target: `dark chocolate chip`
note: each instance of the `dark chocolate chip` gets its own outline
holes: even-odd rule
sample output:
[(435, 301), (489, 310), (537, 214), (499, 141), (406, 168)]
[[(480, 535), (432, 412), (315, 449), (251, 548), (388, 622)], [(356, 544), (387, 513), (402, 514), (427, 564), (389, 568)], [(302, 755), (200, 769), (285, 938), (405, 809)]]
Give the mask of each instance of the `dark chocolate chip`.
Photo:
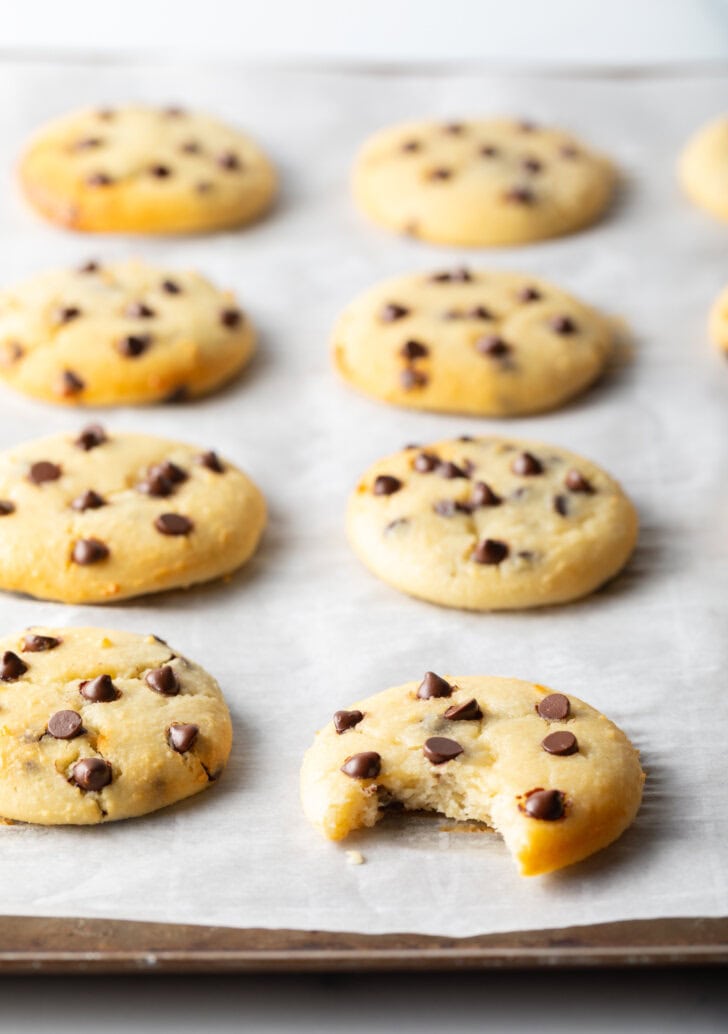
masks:
[(412, 139), (404, 142), (401, 146), (401, 150), (406, 153), (413, 153), (417, 152), (421, 149), (421, 145), (420, 141)]
[(72, 768), (72, 779), (79, 788), (88, 791), (98, 791), (112, 782), (112, 769), (110, 764), (102, 758), (92, 757), (79, 760)]
[(463, 746), (456, 741), (446, 737), (435, 736), (427, 739), (424, 744), (423, 749), (423, 754), (432, 764), (437, 765), (449, 762), (463, 753)]
[(56, 739), (67, 740), (73, 739), (82, 733), (83, 727), (81, 715), (73, 710), (67, 709), (54, 713), (49, 719), (47, 725), (47, 730), (50, 735)]
[(579, 157), (580, 153), (578, 149), (573, 145), (563, 145), (559, 150), (559, 154), (563, 157), (569, 159), (574, 159)]
[(175, 672), (170, 665), (165, 665), (158, 668), (148, 671), (145, 677), (145, 681), (148, 686), (156, 692), (166, 696), (174, 696), (178, 694), (180, 690), (180, 684)]
[(547, 790), (540, 789), (529, 792), (523, 809), (528, 816), (535, 819), (553, 821), (561, 818), (564, 813), (564, 794), (557, 790)]
[(518, 291), (517, 297), (519, 301), (527, 303), (533, 301), (541, 300), (542, 296), (539, 290), (531, 286), (525, 286)]
[(428, 473), (436, 469), (440, 463), (439, 459), (435, 454), (426, 452), (420, 452), (415, 458), (413, 462), (413, 466), (415, 470), (421, 473)]
[(546, 696), (540, 700), (536, 707), (538, 714), (543, 718), (548, 720), (561, 721), (567, 718), (570, 713), (570, 705), (568, 697), (559, 693), (553, 693)]
[(106, 502), (103, 497), (93, 490), (88, 490), (72, 500), (70, 504), (71, 508), (80, 512), (84, 512), (89, 509), (97, 509), (104, 506)]
[(37, 461), (31, 465), (28, 475), (28, 479), (34, 484), (38, 485), (59, 479), (62, 473), (60, 466), (49, 461)]
[(508, 545), (504, 542), (499, 540), (487, 538), (478, 544), (472, 555), (474, 561), (480, 564), (489, 565), (498, 565), (508, 557), (510, 551)]
[(515, 458), (511, 466), (511, 470), (516, 474), (520, 476), (534, 476), (542, 474), (544, 469), (542, 463), (533, 454), (525, 451)]
[(29, 634), (24, 637), (23, 646), (22, 648), (23, 652), (45, 652), (57, 648), (61, 643), (61, 639), (54, 637), (35, 634)]
[(12, 682), (17, 680), (28, 670), (28, 666), (13, 651), (7, 651), (3, 654), (0, 666), (0, 680), (7, 682)]
[(89, 274), (96, 273), (100, 271), (100, 264), (96, 261), (90, 260), (78, 268), (78, 272), (82, 274)]
[(9, 515), (15, 512), (16, 508), (15, 504), (11, 501), (7, 500), (0, 500), (0, 517)]
[(387, 323), (396, 321), (410, 315), (410, 309), (397, 303), (388, 303), (379, 311), (379, 319), (383, 322)]
[(420, 342), (415, 340), (408, 340), (402, 347), (400, 351), (400, 355), (409, 360), (413, 360), (426, 357), (429, 353), (428, 347)]
[(161, 289), (166, 293), (172, 295), (177, 295), (183, 292), (181, 288), (175, 281), (167, 279), (162, 282)]
[(55, 322), (61, 324), (66, 324), (81, 316), (81, 308), (74, 306), (60, 307), (55, 313)]
[(198, 462), (209, 470), (215, 473), (221, 474), (225, 472), (225, 467), (215, 451), (210, 450), (198, 456)]
[(61, 395), (68, 397), (76, 395), (83, 391), (85, 387), (85, 382), (77, 374), (70, 370), (64, 370), (60, 376), (58, 384), (58, 389)]
[(73, 148), (75, 150), (88, 150), (95, 149), (102, 146), (103, 142), (102, 138), (96, 137), (86, 137), (78, 140), (74, 143)]
[(222, 311), (220, 318), (222, 325), (230, 329), (233, 329), (239, 326), (243, 317), (241, 311), (235, 308), (227, 308)]
[(550, 328), (557, 334), (566, 336), (576, 333), (578, 328), (574, 320), (570, 317), (566, 315), (557, 315), (549, 321)]
[(104, 428), (98, 424), (91, 424), (82, 429), (74, 444), (85, 451), (88, 451), (103, 444), (108, 440)]
[(188, 480), (188, 475), (185, 470), (169, 460), (165, 460), (149, 468), (149, 474), (155, 476), (160, 476), (175, 484), (180, 484)]
[(570, 469), (565, 476), (565, 485), (570, 491), (580, 493), (593, 494), (595, 490), (591, 484), (580, 472), (575, 469)]
[(443, 132), (444, 132), (450, 135), (461, 135), (465, 131), (465, 127), (464, 123), (454, 122), (443, 124)]
[(400, 383), (405, 390), (411, 390), (415, 388), (423, 388), (428, 382), (428, 377), (423, 372), (410, 367), (402, 371), (400, 375)]
[(374, 482), (373, 491), (374, 495), (383, 495), (387, 496), (395, 493), (403, 487), (402, 481), (394, 476), (386, 475), (378, 475)]
[(129, 335), (119, 340), (117, 344), (117, 349), (124, 357), (131, 358), (137, 357), (144, 353), (150, 345), (152, 340), (150, 335)]
[(175, 490), (174, 485), (171, 480), (152, 468), (147, 474), (144, 480), (135, 485), (138, 492), (157, 498), (164, 498), (173, 494)]
[(499, 149), (495, 145), (482, 145), (479, 151), (480, 155), (484, 157), (491, 158), (496, 157), (499, 153)]
[(96, 172), (87, 176), (85, 181), (88, 186), (95, 187), (102, 187), (111, 185), (112, 179), (110, 176), (102, 172)]
[(468, 473), (463, 469), (451, 461), (446, 461), (438, 464), (436, 471), (438, 475), (447, 479), (464, 478), (468, 478)]
[(109, 548), (100, 540), (93, 538), (87, 539), (78, 539), (74, 545), (72, 553), (72, 559), (74, 563), (84, 566), (90, 565), (105, 560), (109, 555)]
[(194, 528), (194, 523), (188, 517), (175, 513), (165, 513), (160, 515), (155, 519), (154, 524), (155, 528), (162, 534), (169, 536), (185, 536), (191, 533)]
[(530, 174), (535, 174), (539, 172), (543, 169), (543, 163), (539, 160), (533, 157), (526, 157), (521, 164), (523, 169)]
[(579, 751), (578, 744), (576, 737), (570, 731), (556, 731), (546, 736), (542, 741), (541, 746), (548, 753), (559, 756), (569, 756)]
[(567, 497), (563, 494), (559, 494), (554, 497), (553, 503), (554, 511), (563, 517), (568, 516), (569, 508), (569, 502)]
[(161, 164), (157, 164), (150, 167), (149, 172), (153, 177), (162, 179), (171, 177), (172, 171), (169, 166)]
[(472, 275), (466, 268), (462, 267), (453, 270), (436, 273), (431, 276), (430, 281), (438, 283), (463, 283), (472, 281)]
[(501, 358), (509, 354), (512, 350), (511, 346), (500, 337), (496, 335), (488, 335), (477, 340), (475, 344), (476, 350), (481, 354), (493, 358)]
[(454, 687), (444, 679), (433, 672), (427, 671), (417, 690), (417, 697), (421, 699), (426, 699), (442, 697), (450, 697)]
[(360, 779), (372, 779), (377, 777), (381, 770), (381, 756), (375, 752), (361, 752), (353, 755), (346, 759), (340, 770), (345, 774), (353, 778)]
[(106, 108), (99, 109), (96, 113), (97, 118), (103, 121), (111, 121), (115, 118), (116, 114), (115, 109), (108, 107), (104, 107)]
[(469, 504), (453, 500), (441, 500), (436, 502), (433, 506), (435, 512), (442, 516), (451, 517), (459, 513), (470, 514), (472, 511)]
[(471, 442), (475, 441), (474, 437), (469, 435), (460, 435), (457, 440), (461, 442)]
[(163, 401), (167, 404), (177, 404), (186, 401), (189, 395), (189, 390), (186, 385), (181, 385), (170, 391)]
[(490, 310), (483, 306), (475, 306), (465, 312), (464, 316), (469, 319), (486, 320), (491, 321), (494, 317)]
[(350, 711), (344, 710), (335, 711), (333, 718), (333, 722), (336, 733), (340, 735), (359, 724), (363, 720), (364, 714), (359, 710), (354, 710)]
[(185, 109), (177, 105), (171, 105), (162, 109), (163, 116), (169, 118), (180, 118), (186, 115)]
[(502, 500), (490, 487), (487, 483), (481, 481), (474, 484), (471, 499), (471, 504), (475, 507), (491, 507), (501, 505)]
[(241, 162), (237, 155), (231, 151), (225, 152), (217, 156), (217, 164), (222, 168), (229, 171), (237, 170), (241, 168)]
[(504, 195), (504, 200), (508, 202), (523, 205), (532, 205), (535, 201), (535, 195), (529, 188), (523, 187), (513, 187), (506, 191)]
[(103, 674), (90, 680), (84, 680), (79, 683), (79, 691), (84, 698), (92, 702), (110, 702), (118, 699), (121, 695), (114, 684), (110, 675)]
[(139, 301), (135, 301), (128, 304), (125, 310), (125, 316), (129, 318), (152, 318), (156, 316), (155, 311), (143, 302)]
[(183, 153), (190, 154), (199, 154), (201, 151), (201, 146), (197, 141), (191, 140), (181, 143), (180, 149)]
[(453, 174), (452, 170), (444, 167), (440, 167), (432, 170), (428, 173), (428, 179), (432, 181), (444, 181), (450, 179)]
[(199, 733), (199, 728), (196, 724), (188, 723), (174, 723), (168, 728), (167, 735), (167, 740), (170, 747), (177, 753), (184, 753), (191, 749), (195, 742)]
[(453, 705), (444, 712), (443, 718), (452, 721), (468, 721), (479, 720), (483, 718), (483, 713), (476, 699), (473, 698), (458, 705)]

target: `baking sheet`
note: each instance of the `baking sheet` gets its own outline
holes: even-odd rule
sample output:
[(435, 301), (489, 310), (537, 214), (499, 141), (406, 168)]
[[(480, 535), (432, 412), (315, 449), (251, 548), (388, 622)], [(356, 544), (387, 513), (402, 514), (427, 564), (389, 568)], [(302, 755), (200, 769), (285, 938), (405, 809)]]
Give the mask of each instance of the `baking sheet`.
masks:
[[(728, 74), (652, 79), (432, 73), (395, 74), (111, 62), (100, 64), (7, 63), (1, 66), (0, 280), (10, 282), (47, 266), (135, 254), (172, 267), (194, 267), (236, 290), (261, 332), (261, 351), (247, 374), (226, 390), (198, 404), (77, 414), (1, 392), (0, 447), (77, 426), (100, 415), (110, 429), (141, 429), (214, 447), (247, 469), (268, 495), (271, 526), (253, 563), (227, 582), (106, 607), (71, 607), (0, 595), (0, 627), (9, 632), (32, 623), (101, 625), (160, 635), (207, 667), (219, 680), (234, 713), (235, 741), (228, 772), (213, 791), (145, 819), (86, 829), (44, 829), (14, 825), (0, 829), (0, 912), (16, 915), (102, 917), (257, 927), (469, 935), (640, 918), (728, 914), (725, 844), (726, 595), (728, 588), (728, 367), (705, 344), (706, 308), (728, 277), (728, 230), (687, 206), (673, 181), (674, 157), (689, 131), (727, 105)], [(648, 775), (644, 805), (634, 826), (613, 847), (570, 869), (541, 879), (521, 879), (497, 836), (461, 832), (437, 817), (392, 818), (335, 846), (309, 828), (298, 807), (297, 771), (302, 752), (335, 708), (426, 671), (521, 676), (582, 697), (617, 721), (640, 748)], [(621, 479), (639, 508), (643, 528), (636, 556), (623, 576), (593, 597), (569, 606), (528, 613), (481, 615), (449, 611), (407, 598), (375, 580), (353, 557), (342, 533), (345, 497), (366, 464), (409, 441), (496, 431), (550, 441), (585, 453)], [(634, 340), (599, 387), (558, 413), (506, 423), (403, 412), (360, 397), (336, 381), (328, 364), (327, 339), (336, 314), (352, 295), (382, 277), (465, 262), (543, 275), (629, 323)], [(282, 201), (271, 218), (242, 232), (172, 240), (87, 237), (60, 232), (38, 222), (17, 197), (11, 167), (27, 131), (73, 105), (122, 103), (129, 99), (199, 106), (250, 129), (270, 151), (284, 174)], [(352, 153), (367, 134), (390, 121), (433, 114), (448, 118), (502, 112), (563, 124), (612, 155), (624, 171), (623, 194), (607, 222), (578, 236), (518, 249), (459, 251), (396, 238), (367, 224), (351, 207), (346, 182)], [(346, 849), (362, 851), (365, 865), (347, 865)]]

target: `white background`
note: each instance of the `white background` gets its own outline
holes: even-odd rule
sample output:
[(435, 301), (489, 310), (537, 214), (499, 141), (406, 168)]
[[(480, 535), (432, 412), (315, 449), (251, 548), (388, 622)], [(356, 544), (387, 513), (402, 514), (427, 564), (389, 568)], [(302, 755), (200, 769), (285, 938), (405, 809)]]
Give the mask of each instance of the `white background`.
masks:
[[(724, 3), (664, 0), (601, 3), (573, 0), (538, 2), (443, 0), (339, 0), (263, 0), (263, 4), (215, 0), (199, 4), (163, 1), (119, 4), (21, 1), (3, 11), (0, 46), (8, 54), (40, 47), (57, 54), (97, 49), (163, 52), (204, 56), (382, 61), (486, 61), (492, 64), (640, 64), (728, 60), (728, 12)], [(41, 986), (11, 980), (1, 984), (0, 1030), (53, 1031), (89, 1030), (262, 1031), (439, 1031), (445, 1027), (464, 1032), (480, 1030), (717, 1031), (726, 1028), (726, 1005), (719, 976), (688, 971), (682, 974), (491, 975), (426, 978), (388, 977), (168, 980), (44, 980)]]

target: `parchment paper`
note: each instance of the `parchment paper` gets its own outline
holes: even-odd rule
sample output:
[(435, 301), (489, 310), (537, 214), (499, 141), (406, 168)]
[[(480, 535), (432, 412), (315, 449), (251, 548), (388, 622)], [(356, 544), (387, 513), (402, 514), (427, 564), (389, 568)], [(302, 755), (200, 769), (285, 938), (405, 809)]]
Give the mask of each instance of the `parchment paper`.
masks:
[[(230, 766), (217, 788), (145, 819), (86, 829), (10, 826), (0, 829), (0, 913), (109, 917), (251, 926), (461, 935), (647, 917), (728, 914), (726, 863), (726, 596), (728, 588), (728, 367), (705, 342), (706, 308), (728, 277), (728, 230), (687, 205), (674, 183), (675, 154), (694, 127), (728, 105), (728, 76), (613, 78), (366, 73), (108, 62), (93, 64), (8, 63), (0, 68), (0, 163), (2, 167), (0, 280), (10, 282), (47, 266), (136, 254), (165, 265), (197, 268), (236, 290), (261, 332), (260, 353), (247, 376), (201, 403), (99, 413), (110, 429), (141, 429), (213, 447), (244, 466), (270, 500), (271, 521), (261, 549), (246, 571), (223, 583), (107, 607), (69, 607), (0, 595), (0, 628), (9, 632), (33, 623), (99, 625), (159, 634), (206, 666), (220, 681), (234, 714), (235, 740)], [(308, 827), (299, 809), (297, 776), (301, 754), (335, 709), (430, 669), (457, 674), (488, 673), (528, 678), (583, 697), (618, 722), (641, 750), (648, 775), (644, 804), (634, 827), (609, 849), (557, 876), (521, 879), (497, 835), (446, 831), (438, 818), (393, 819), (335, 846)], [(642, 530), (637, 554), (622, 578), (582, 603), (538, 612), (492, 615), (463, 614), (412, 600), (381, 584), (357, 562), (344, 540), (343, 513), (347, 493), (366, 464), (409, 441), (494, 430), (542, 439), (584, 452), (620, 478), (640, 509)], [(465, 262), (540, 273), (629, 323), (634, 346), (599, 387), (558, 413), (505, 423), (407, 413), (358, 396), (334, 379), (326, 353), (332, 320), (353, 294), (384, 276)], [(568, 126), (614, 157), (624, 171), (623, 195), (606, 223), (576, 236), (528, 248), (464, 252), (396, 238), (367, 224), (351, 207), (346, 176), (355, 148), (370, 131), (397, 119), (433, 115), (452, 117), (507, 112)], [(283, 195), (275, 214), (252, 229), (209, 237), (161, 240), (86, 237), (54, 230), (36, 220), (16, 195), (11, 166), (28, 131), (74, 105), (120, 103), (129, 99), (200, 106), (251, 130), (270, 151), (283, 172)], [(1, 391), (0, 447), (81, 425), (85, 416)], [(349, 847), (364, 853), (365, 865), (346, 864)]]

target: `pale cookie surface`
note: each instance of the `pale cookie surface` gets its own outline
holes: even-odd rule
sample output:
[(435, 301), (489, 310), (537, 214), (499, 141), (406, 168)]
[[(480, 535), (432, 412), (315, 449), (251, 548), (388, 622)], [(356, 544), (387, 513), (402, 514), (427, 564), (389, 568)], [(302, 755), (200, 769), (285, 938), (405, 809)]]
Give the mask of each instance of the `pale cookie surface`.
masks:
[(553, 693), (542, 686), (519, 680), (493, 677), (441, 677), (429, 672), (421, 683), (411, 682), (378, 693), (337, 712), (304, 757), (301, 779), (302, 802), (307, 817), (328, 839), (339, 840), (355, 829), (373, 826), (393, 801), (410, 810), (433, 810), (453, 819), (483, 822), (499, 831), (523, 875), (543, 874), (581, 860), (616, 839), (634, 819), (640, 803), (644, 778), (637, 753), (625, 735), (606, 717), (574, 696)]
[(495, 437), (465, 438), (409, 447), (374, 464), (362, 476), (348, 503), (347, 528), (350, 543), (362, 561), (382, 580), (408, 594), (442, 605), (478, 610), (518, 609), (561, 603), (581, 597), (601, 586), (622, 568), (635, 546), (638, 515), (616, 481), (593, 463), (557, 446)]
[(244, 134), (207, 116), (177, 108), (128, 106), (111, 109), (88, 109), (70, 114), (45, 126), (31, 142), (20, 163), (21, 184), (31, 205), (48, 219), (71, 229), (95, 232), (170, 233), (204, 232), (248, 223), (269, 207), (276, 190), (275, 170), (258, 146)]
[(33, 628), (0, 640), (0, 815), (5, 819), (44, 824), (92, 824), (143, 815), (204, 790), (221, 774), (230, 753), (232, 734), (229, 712), (218, 685), (208, 673), (157, 638), (95, 628)]
[(533, 413), (554, 408), (592, 383), (603, 370), (612, 350), (613, 334), (605, 318), (561, 290), (531, 276), (492, 271), (474, 271), (462, 268), (434, 273), (405, 276), (379, 284), (352, 302), (340, 317), (333, 334), (333, 361), (340, 374), (350, 383), (378, 399), (401, 406), (466, 414), (503, 416)]
[(197, 273), (161, 270), (137, 261), (103, 264), (90, 262), (76, 269), (45, 272), (0, 293), (0, 378), (14, 388), (39, 399), (72, 405), (136, 404), (198, 396), (207, 393), (231, 378), (251, 358), (255, 338), (252, 326), (230, 293), (219, 290)]
[(714, 303), (711, 310), (709, 320), (709, 332), (712, 339), (716, 346), (724, 353), (728, 355), (728, 286), (720, 294)]
[(728, 116), (723, 116), (700, 129), (687, 143), (681, 155), (678, 168), (679, 179), (686, 194), (695, 204), (706, 210), (719, 219), (728, 220)]
[(33, 441), (0, 453), (0, 588), (69, 603), (106, 602), (209, 580), (237, 569), (252, 555), (263, 529), (266, 516), (264, 497), (250, 479), (224, 459), (193, 446), (144, 435), (106, 432), (96, 424), (75, 435), (60, 435)]
[(570, 233), (596, 221), (612, 198), (616, 176), (611, 163), (562, 130), (506, 119), (489, 119), (455, 123), (419, 122), (394, 126), (380, 131), (365, 144), (355, 164), (353, 180), (354, 197), (367, 216), (391, 229), (436, 243), (466, 246), (519, 244)]

